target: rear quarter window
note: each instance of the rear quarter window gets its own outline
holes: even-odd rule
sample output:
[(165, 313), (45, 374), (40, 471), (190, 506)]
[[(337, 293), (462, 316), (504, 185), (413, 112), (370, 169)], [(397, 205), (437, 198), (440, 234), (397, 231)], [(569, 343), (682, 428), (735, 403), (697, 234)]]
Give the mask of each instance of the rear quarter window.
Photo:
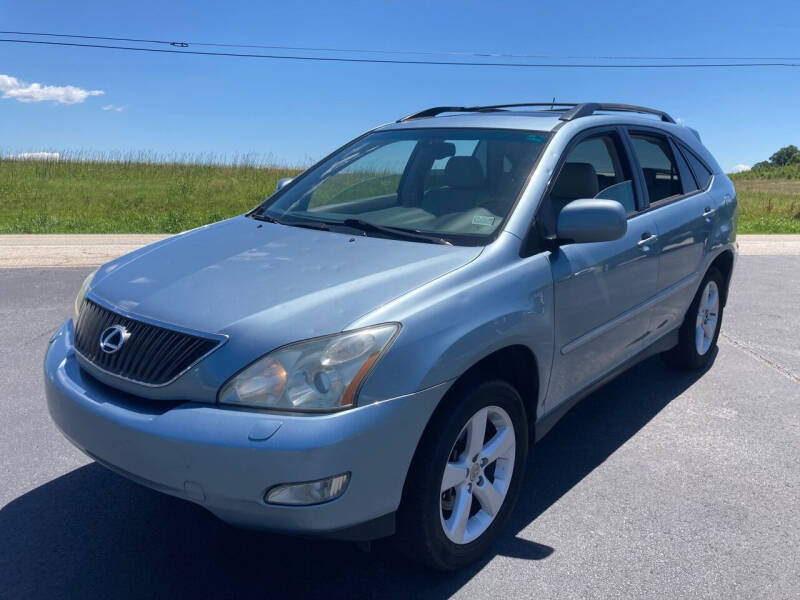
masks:
[(705, 189), (709, 184), (713, 175), (712, 171), (690, 150), (680, 143), (679, 147), (686, 159), (692, 171), (700, 189)]

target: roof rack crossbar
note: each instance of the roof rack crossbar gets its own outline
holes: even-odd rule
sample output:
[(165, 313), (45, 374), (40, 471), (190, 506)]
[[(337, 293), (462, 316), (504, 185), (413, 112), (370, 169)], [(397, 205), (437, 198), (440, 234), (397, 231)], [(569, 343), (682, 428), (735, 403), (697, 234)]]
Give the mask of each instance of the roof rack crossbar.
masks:
[(674, 119), (667, 113), (663, 111), (646, 107), (625, 104), (611, 103), (598, 103), (590, 102), (577, 105), (567, 111), (559, 118), (563, 121), (570, 121), (582, 117), (591, 115), (599, 111), (626, 112), (631, 112), (656, 115), (662, 121), (670, 123), (675, 123)]
[(506, 108), (527, 107), (549, 107), (555, 110), (562, 110), (579, 106), (577, 103), (549, 102), (539, 102), (537, 103), (521, 103), (480, 106), (462, 107), (450, 106), (443, 106), (426, 109), (399, 119), (397, 122), (402, 122), (417, 119), (436, 116), (442, 113), (451, 112), (489, 112), (500, 111)]

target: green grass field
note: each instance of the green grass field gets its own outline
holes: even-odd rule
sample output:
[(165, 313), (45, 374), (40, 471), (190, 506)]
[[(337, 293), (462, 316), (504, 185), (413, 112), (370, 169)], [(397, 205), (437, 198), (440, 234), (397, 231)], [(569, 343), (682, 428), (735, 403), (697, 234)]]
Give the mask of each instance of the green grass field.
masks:
[[(273, 192), (278, 178), (295, 175), (301, 169), (258, 164), (242, 160), (229, 165), (200, 160), (170, 162), (157, 157), (136, 156), (91, 161), (80, 156), (57, 160), (0, 159), (0, 233), (174, 233), (248, 211)], [(764, 169), (734, 175), (740, 206), (739, 232), (744, 233), (800, 233), (800, 168), (791, 167)]]
[(148, 157), (143, 160), (132, 158), (110, 161), (72, 160), (36, 160), (0, 159), (0, 233), (174, 233), (245, 212), (273, 193), (278, 179), (295, 175), (299, 169), (254, 164), (243, 161), (233, 165), (205, 164), (199, 162), (170, 163)]
[(759, 178), (750, 173), (742, 173), (733, 176), (740, 208), (738, 231), (742, 233), (800, 233), (800, 179), (778, 178)]

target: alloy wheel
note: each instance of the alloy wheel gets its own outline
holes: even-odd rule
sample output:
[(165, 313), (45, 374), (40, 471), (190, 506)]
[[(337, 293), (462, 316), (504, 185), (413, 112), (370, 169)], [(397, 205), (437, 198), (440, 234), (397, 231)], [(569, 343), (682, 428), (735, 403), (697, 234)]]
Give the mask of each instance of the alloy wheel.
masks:
[(719, 315), (719, 290), (715, 280), (709, 280), (704, 289), (699, 302), (695, 328), (695, 341), (696, 349), (699, 355), (705, 355), (709, 350), (713, 343), (716, 332)]
[(477, 411), (463, 427), (451, 451), (442, 476), (440, 503), (440, 519), (445, 534), (449, 540), (457, 544), (466, 544), (476, 539), (488, 529), (503, 505), (509, 488), (514, 469), (516, 446), (516, 437), (513, 422), (505, 410), (497, 406), (488, 406)]

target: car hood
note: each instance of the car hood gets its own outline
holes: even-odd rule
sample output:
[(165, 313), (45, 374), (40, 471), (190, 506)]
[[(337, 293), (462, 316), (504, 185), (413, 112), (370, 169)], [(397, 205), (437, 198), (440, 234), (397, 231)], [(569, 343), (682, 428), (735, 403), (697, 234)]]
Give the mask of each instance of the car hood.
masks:
[(177, 235), (115, 260), (101, 268), (90, 292), (111, 304), (130, 312), (180, 326), (206, 332), (248, 335), (272, 346), (342, 330), (359, 317), (408, 292), (471, 261), (480, 254), (481, 247), (459, 247), (328, 232), (261, 222), (242, 216)]

